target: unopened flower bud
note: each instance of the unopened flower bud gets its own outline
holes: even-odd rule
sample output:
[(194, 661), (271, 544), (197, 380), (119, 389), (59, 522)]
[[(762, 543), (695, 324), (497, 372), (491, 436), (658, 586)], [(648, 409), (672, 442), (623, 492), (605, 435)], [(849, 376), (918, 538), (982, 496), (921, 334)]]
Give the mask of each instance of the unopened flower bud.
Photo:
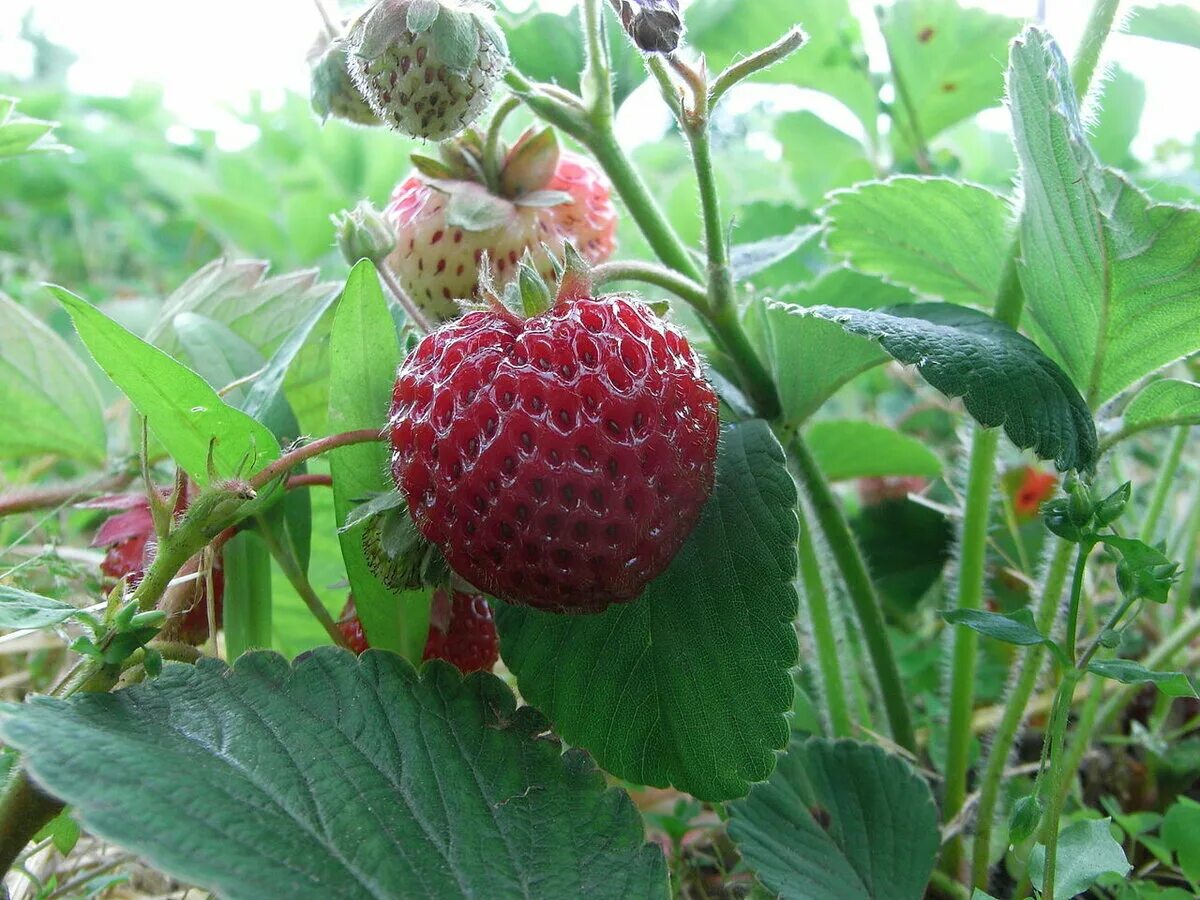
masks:
[(671, 54), (678, 48), (683, 30), (683, 23), (679, 10), (679, 0), (621, 0), (621, 18), (623, 26), (638, 48), (647, 53)]
[(335, 228), (336, 243), (347, 263), (353, 265), (363, 258), (378, 264), (395, 249), (397, 242), (395, 233), (382, 216), (368, 201), (362, 201), (351, 211), (345, 211), (332, 217)]

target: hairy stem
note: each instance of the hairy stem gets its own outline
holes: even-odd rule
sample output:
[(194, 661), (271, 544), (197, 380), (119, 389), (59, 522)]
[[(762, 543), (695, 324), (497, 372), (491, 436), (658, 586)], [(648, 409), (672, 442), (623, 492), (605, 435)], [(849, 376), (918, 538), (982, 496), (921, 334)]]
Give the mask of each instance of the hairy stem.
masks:
[(802, 511), (798, 547), (801, 579), (821, 676), (821, 683), (832, 737), (839, 738), (853, 736), (853, 724), (846, 696), (839, 649), (836, 638), (830, 606), (812, 536), (810, 523), (806, 521)]
[(384, 439), (379, 430), (363, 429), (333, 435), (313, 441), (285, 454), (255, 475), (249, 483), (254, 490), (261, 490), (299, 464), (329, 451), (350, 445), (380, 441)]
[(483, 159), (483, 167), (487, 184), (492, 194), (501, 195), (500, 183), (501, 163), (499, 156), (499, 146), (504, 123), (510, 114), (522, 104), (520, 98), (510, 97), (499, 106), (494, 114), (487, 131)]
[(670, 269), (651, 263), (618, 261), (600, 264), (592, 269), (593, 282), (597, 287), (620, 281), (637, 281), (663, 288), (684, 300), (699, 311), (707, 311), (708, 295), (704, 286)]
[(386, 259), (381, 259), (376, 267), (381, 280), (412, 323), (422, 332), (428, 335), (434, 328), (429, 320), (399, 282)]
[(329, 612), (321, 601), (291, 550), (280, 543), (265, 525), (259, 529), (259, 534), (284, 575), (299, 595), (312, 615), (321, 625), (336, 646), (347, 647), (346, 640)]
[(83, 500), (91, 496), (124, 489), (133, 481), (136, 476), (124, 473), (106, 477), (99, 480), (89, 480), (47, 488), (17, 488), (0, 493), (0, 517), (52, 508)]
[(1076, 92), (1077, 99), (1081, 101), (1086, 97), (1103, 48), (1111, 31), (1120, 4), (1119, 0), (1096, 0), (1089, 17), (1084, 36), (1071, 71), (1072, 79)]
[(828, 483), (803, 439), (797, 435), (790, 443), (801, 480), (844, 581), (861, 628), (861, 633), (878, 682), (893, 740), (901, 747), (916, 752), (916, 739), (899, 671), (887, 633), (880, 602), (856, 541)]
[[(1045, 655), (1045, 647), (1037, 645), (1018, 651), (1017, 664), (1019, 668), (1015, 681), (1005, 703), (1001, 720), (990, 743), (990, 749), (980, 781), (976, 828), (972, 848), (972, 883), (981, 890), (987, 889), (991, 842), (997, 805), (1009, 755), (1028, 711), (1029, 701), (1036, 688)], [(1057, 545), (1044, 580), (1044, 588), (1035, 617), (1038, 629), (1046, 634), (1052, 627), (1070, 567), (1072, 544), (1057, 538)]]
[(1187, 445), (1191, 429), (1187, 427), (1181, 427), (1176, 430), (1163, 465), (1156, 473), (1156, 485), (1140, 530), (1140, 539), (1146, 543), (1153, 543), (1163, 511), (1169, 498), (1177, 489), (1175, 478), (1181, 463), (1183, 452)]
[(715, 78), (709, 91), (709, 108), (714, 109), (727, 91), (749, 77), (782, 61), (802, 47), (808, 38), (804, 30), (797, 25), (773, 44), (732, 63)]

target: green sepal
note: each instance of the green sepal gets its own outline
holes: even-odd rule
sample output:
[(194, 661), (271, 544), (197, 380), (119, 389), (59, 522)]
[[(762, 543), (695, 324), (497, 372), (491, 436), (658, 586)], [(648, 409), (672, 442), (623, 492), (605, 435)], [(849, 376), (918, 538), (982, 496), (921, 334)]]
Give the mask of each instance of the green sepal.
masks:
[(1123, 513), (1131, 497), (1131, 482), (1126, 482), (1114, 492), (1097, 504), (1095, 511), (1095, 523), (1098, 528), (1106, 527), (1116, 521)]
[(162, 673), (163, 659), (162, 654), (156, 649), (152, 647), (146, 647), (144, 653), (143, 664), (147, 677), (152, 678), (156, 678)]
[(531, 318), (548, 310), (552, 306), (553, 298), (550, 290), (536, 268), (531, 253), (527, 250), (519, 265), (518, 272), (518, 279), (522, 313), (527, 318)]
[(1098, 539), (1120, 555), (1116, 571), (1118, 586), (1123, 596), (1128, 600), (1148, 599), (1157, 603), (1168, 603), (1170, 590), (1178, 579), (1179, 565), (1166, 557), (1162, 550), (1135, 539), (1112, 536), (1103, 536)]
[(501, 175), (501, 192), (505, 197), (516, 198), (542, 190), (552, 179), (558, 167), (561, 154), (558, 138), (553, 128), (548, 127), (540, 131), (527, 130), (518, 140), (505, 159)]
[(460, 177), (462, 173), (455, 170), (449, 165), (433, 158), (414, 153), (410, 157), (413, 166), (422, 174), (428, 177), (438, 179), (453, 180)]
[(1066, 488), (1068, 513), (1071, 523), (1082, 529), (1087, 527), (1092, 521), (1095, 508), (1090, 489), (1083, 481), (1073, 475), (1068, 477)]
[(442, 10), (439, 0), (411, 0), (406, 15), (406, 28), (414, 34), (420, 34), (426, 31), (432, 26)]
[(1080, 543), (1085, 537), (1084, 531), (1072, 521), (1070, 513), (1069, 502), (1068, 498), (1057, 498), (1042, 505), (1042, 516), (1045, 526), (1054, 534), (1073, 543)]
[(442, 553), (421, 534), (409, 514), (407, 503), (400, 492), (392, 491), (374, 497), (351, 512), (341, 530), (345, 531), (366, 523), (362, 539), (364, 553), (374, 573), (393, 591), (411, 591), (429, 587), (442, 587), (449, 583), (450, 571)]
[(477, 16), (472, 12), (453, 10), (444, 8), (432, 23), (430, 30), (430, 37), (436, 47), (442, 62), (451, 70), (461, 74), (466, 73), (477, 63), (480, 47), (480, 34), (476, 24)]

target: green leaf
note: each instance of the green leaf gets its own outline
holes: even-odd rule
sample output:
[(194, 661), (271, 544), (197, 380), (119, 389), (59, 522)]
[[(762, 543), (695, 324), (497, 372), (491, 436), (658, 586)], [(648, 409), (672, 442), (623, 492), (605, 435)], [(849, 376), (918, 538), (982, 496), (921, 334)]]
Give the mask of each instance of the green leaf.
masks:
[[(331, 340), (331, 367), (329, 403), (330, 425), (337, 430), (384, 429), (390, 407), (395, 373), (401, 358), (398, 336), (373, 264), (365, 260), (358, 263), (351, 272), (336, 313)], [(373, 572), (364, 555), (362, 543), (363, 525), (339, 533), (340, 545), (356, 607), (372, 647), (396, 650), (415, 662), (422, 656), (428, 631), (429, 600), (425, 592), (395, 594)], [(374, 494), (394, 490), (389, 473), (389, 454), (385, 442), (376, 442), (340, 448), (329, 455), (336, 514), (339, 526), (362, 500)]]
[(16, 588), (0, 584), (0, 628), (11, 629), (39, 629), (58, 625), (76, 616), (80, 611), (77, 607)]
[(1167, 812), (1164, 818), (1161, 830), (1161, 836), (1166, 846), (1176, 854), (1181, 868), (1189, 880), (1195, 883), (1200, 883), (1200, 803), (1186, 796), (1180, 796)]
[(752, 783), (766, 778), (788, 739), (787, 713), (792, 709), (793, 684), (790, 672), (798, 653), (793, 621), (798, 604), (794, 586), (798, 529), (795, 487), (786, 469), (781, 448), (766, 423), (752, 420), (723, 433), (715, 490), (695, 531), (667, 570), (633, 603), (614, 606), (598, 616), (564, 616), (500, 604), (497, 615), (504, 661), (517, 677), (521, 695), (545, 711), (566, 742), (590, 750), (606, 771), (634, 783), (677, 788), (709, 801), (745, 795)]
[(825, 305), (871, 307), (890, 306), (910, 302), (914, 297), (908, 290), (846, 269), (834, 269), (813, 283), (779, 294), (779, 300), (754, 301), (745, 312), (745, 326), (775, 378), (788, 425), (797, 425), (809, 418), (843, 385), (859, 374), (887, 361), (888, 356), (877, 347), (846, 334), (837, 324), (804, 314), (806, 307)]
[(1176, 379), (1162, 379), (1150, 383), (1137, 393), (1126, 408), (1121, 420), (1121, 436), (1126, 437), (1150, 429), (1195, 425), (1200, 424), (1200, 384)]
[[(553, 83), (578, 94), (580, 90), (580, 74), (584, 67), (584, 53), (579, 9), (577, 4), (569, 13), (562, 15), (536, 11), (536, 6), (522, 16), (502, 16), (511, 60), (515, 67), (531, 80)], [(614, 98), (618, 107), (647, 76), (641, 55), (613, 17), (605, 15), (608, 42), (613, 62), (614, 82)], [(555, 52), (546, 52), (551, 46)]]
[(860, 141), (835, 127), (809, 110), (779, 115), (775, 128), (776, 137), (783, 145), (784, 160), (790, 168), (793, 182), (803, 200), (815, 209), (830, 191), (875, 177), (875, 169), (867, 158), (865, 149)]
[(791, 85), (823, 91), (841, 101), (861, 122), (869, 140), (875, 140), (879, 110), (879, 100), (870, 73), (859, 24), (846, 0), (789, 0), (785, 9), (771, 3), (747, 3), (742, 0), (696, 0), (686, 11), (686, 42), (706, 56), (709, 70), (715, 73), (758, 48), (774, 43), (793, 24), (802, 24), (810, 37), (805, 46), (782, 62), (756, 75), (754, 81)]
[(984, 636), (1006, 643), (1022, 646), (1042, 645), (1048, 647), (1061, 662), (1067, 663), (1063, 652), (1053, 640), (1039, 631), (1035, 625), (1032, 611), (1027, 608), (1022, 608), (1013, 613), (1005, 614), (973, 609), (954, 609), (943, 612), (942, 616), (947, 623), (968, 628)]
[(788, 258), (820, 231), (819, 227), (814, 225), (801, 225), (788, 234), (778, 235), (750, 243), (734, 245), (730, 253), (730, 263), (735, 280), (744, 281)]
[(34, 844), (51, 837), (53, 846), (64, 858), (70, 854), (78, 842), (81, 832), (69, 810), (65, 810), (56, 816), (33, 837)]
[(29, 118), (14, 111), (18, 101), (15, 97), (0, 96), (0, 162), (25, 154), (67, 149), (53, 140), (52, 133), (58, 123)]
[(729, 833), (747, 863), (770, 890), (791, 900), (919, 900), (923, 898), (940, 842), (936, 807), (929, 786), (906, 762), (876, 746), (849, 741), (805, 740), (796, 739), (767, 783), (755, 786), (747, 798), (730, 805)]
[(1109, 659), (1107, 660), (1094, 660), (1088, 664), (1088, 671), (1101, 677), (1117, 681), (1124, 684), (1153, 684), (1166, 696), (1176, 698), (1181, 697), (1200, 698), (1195, 687), (1188, 676), (1180, 672), (1158, 672), (1149, 670), (1133, 660), (1121, 659)]
[(1196, 266), (1196, 248), (1200, 243), (1200, 209), (1154, 203), (1117, 172), (1102, 167), (1088, 145), (1074, 97), (1068, 65), (1054, 41), (1041, 30), (1029, 29), (1012, 45), (1009, 91), (1026, 205), (1021, 224), (1021, 276), (1035, 339), (1068, 372), (1093, 409), (1167, 364), (1200, 348), (1200, 266)]
[(266, 545), (260, 536), (251, 531), (242, 530), (225, 544), (222, 553), (225, 583), (223, 606), (223, 627), (227, 658), (235, 660), (248, 650), (268, 648), (272, 645), (272, 611), (271, 558)]
[(1136, 162), (1132, 155), (1131, 146), (1138, 134), (1146, 99), (1146, 88), (1144, 83), (1124, 69), (1114, 65), (1104, 83), (1102, 96), (1098, 104), (1099, 110), (1095, 126), (1091, 129), (1091, 143), (1101, 161), (1118, 168), (1135, 168)]
[(865, 311), (857, 309), (818, 307), (803, 311), (808, 315), (840, 324), (847, 332), (872, 339), (896, 360), (915, 367), (930, 384), (951, 398), (961, 397), (968, 412), (985, 427), (1001, 427), (1018, 448), (1032, 448), (1042, 459), (1054, 459), (1060, 469), (1092, 470), (1097, 456), (1097, 434), (1090, 412), (1067, 375), (1030, 340), (981, 311), (947, 304), (912, 304), (889, 310)]
[(1147, 599), (1159, 603), (1167, 603), (1171, 589), (1177, 580), (1179, 565), (1171, 561), (1162, 551), (1139, 540), (1102, 534), (1098, 539), (1118, 554), (1120, 558), (1117, 569), (1117, 581), (1122, 594), (1129, 600)]
[(358, 660), (341, 649), (318, 648), (291, 667), (275, 653), (247, 653), (233, 669), (208, 658), (194, 666), (167, 664), (160, 678), (113, 694), (93, 694), (66, 701), (37, 697), (1, 723), (5, 741), (24, 752), (24, 763), (37, 783), (72, 805), (87, 831), (125, 847), (172, 875), (232, 900), (282, 896), (296, 898), (437, 896), (668, 897), (662, 850), (644, 844), (642, 824), (625, 792), (609, 788), (588, 757), (547, 737), (544, 717), (528, 707), (518, 709), (510, 689), (490, 674), (464, 678), (446, 663), (431, 663), (419, 674), (395, 654), (372, 650)]
[(834, 481), (868, 477), (903, 476), (937, 477), (942, 472), (942, 461), (921, 441), (882, 425), (866, 421), (825, 420), (813, 423), (807, 430), (806, 440), (824, 475)]
[(1129, 34), (1200, 48), (1200, 11), (1193, 6), (1180, 4), (1163, 4), (1153, 7), (1134, 7), (1127, 30)]
[(4, 428), (0, 428), (0, 457), (14, 457), (45, 453), (77, 458), (100, 464), (106, 457), (106, 436), (101, 398), (91, 375), (64, 340), (15, 301), (0, 292), (0, 344), (4, 348), (0, 356), (0, 404), (5, 412)]
[(893, 104), (894, 117), (893, 144), (912, 152), (914, 146), (908, 103), (913, 105), (920, 137), (927, 143), (948, 127), (1000, 103), (1004, 87), (1004, 67), (1009, 42), (1021, 28), (1019, 20), (960, 5), (956, 0), (901, 0), (886, 10), (881, 26), (897, 79), (902, 78), (906, 102), (897, 99)]
[(901, 618), (912, 613), (943, 573), (954, 545), (954, 528), (942, 512), (904, 498), (862, 507), (850, 524), (861, 547), (877, 590), (887, 605), (887, 611)]
[(995, 303), (1014, 230), (1013, 216), (1007, 202), (989, 189), (949, 179), (902, 176), (879, 182), (871, 182), (833, 194), (824, 212), (828, 229), (827, 246), (856, 269), (949, 302), (991, 308)]
[(277, 440), (265, 426), (225, 403), (203, 379), (153, 346), (136, 337), (94, 307), (62, 288), (49, 288), (69, 312), (85, 345), (111, 380), (128, 396), (137, 410), (146, 418), (148, 425), (179, 466), (201, 485), (209, 484), (209, 453), (218, 479), (250, 475), (281, 455)]
[[(1100, 876), (1111, 872), (1123, 877), (1132, 869), (1121, 846), (1111, 835), (1111, 819), (1083, 820), (1074, 822), (1059, 833), (1058, 838), (1054, 884), (1056, 897), (1068, 898), (1077, 896), (1090, 888)], [(1044, 879), (1045, 847), (1039, 843), (1031, 851), (1028, 864), (1029, 877), (1035, 887), (1041, 891)]]

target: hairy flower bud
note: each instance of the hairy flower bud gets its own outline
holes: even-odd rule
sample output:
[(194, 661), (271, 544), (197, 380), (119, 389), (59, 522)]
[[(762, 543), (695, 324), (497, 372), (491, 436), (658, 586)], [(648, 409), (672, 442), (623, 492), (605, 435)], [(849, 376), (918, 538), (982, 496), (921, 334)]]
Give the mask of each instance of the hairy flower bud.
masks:
[(623, 26), (638, 48), (647, 53), (671, 54), (678, 48), (683, 30), (683, 23), (679, 10), (679, 0), (620, 0), (621, 18)]
[(367, 201), (362, 201), (351, 211), (346, 210), (331, 217), (335, 227), (335, 238), (337, 245), (348, 264), (353, 265), (363, 258), (378, 264), (395, 249), (397, 241), (395, 233), (380, 213)]

